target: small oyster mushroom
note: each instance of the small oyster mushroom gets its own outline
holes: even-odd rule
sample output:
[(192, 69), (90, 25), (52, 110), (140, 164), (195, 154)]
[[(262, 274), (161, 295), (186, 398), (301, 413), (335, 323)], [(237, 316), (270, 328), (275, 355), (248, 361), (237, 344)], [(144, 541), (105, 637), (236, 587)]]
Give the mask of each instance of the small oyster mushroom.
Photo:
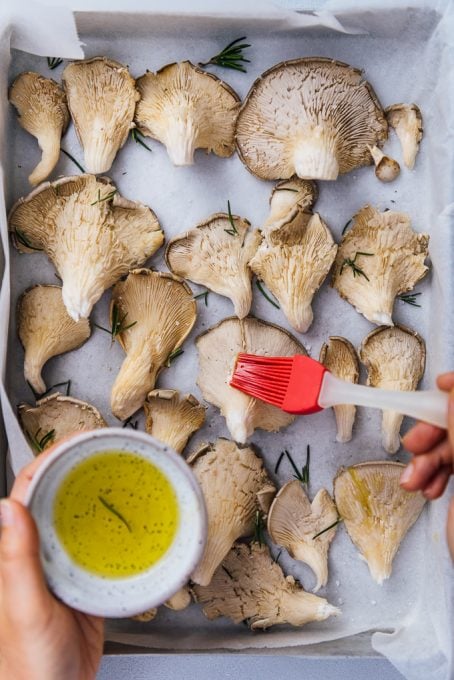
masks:
[(336, 522), (338, 515), (335, 504), (326, 489), (320, 489), (311, 503), (299, 480), (295, 480), (287, 483), (280, 489), (274, 500), (269, 512), (267, 525), (269, 534), (273, 542), (284, 547), (294, 559), (304, 562), (313, 570), (317, 580), (314, 592), (316, 592), (328, 582), (328, 552), (329, 546), (336, 533)]
[(257, 277), (264, 281), (267, 287), (277, 299), (288, 321), (297, 332), (306, 333), (313, 320), (312, 301), (315, 294), (325, 279), (336, 257), (337, 247), (328, 228), (317, 213), (313, 215), (296, 211), (286, 224), (266, 235), (249, 264)]
[(168, 389), (152, 390), (147, 396), (144, 406), (145, 416), (145, 428), (148, 433), (169, 446), (178, 453), (182, 453), (191, 435), (201, 427), (205, 420), (205, 409), (192, 394), (188, 394), (181, 396), (178, 391)]
[(157, 219), (151, 209), (141, 203), (130, 201), (120, 196), (111, 181), (86, 174), (72, 177), (64, 177), (55, 182), (42, 184), (26, 197), (19, 199), (10, 212), (9, 225), (14, 234), (15, 245), (22, 252), (32, 253), (41, 250), (45, 251), (63, 281), (63, 301), (70, 316), (75, 320), (88, 317), (93, 307), (105, 290), (111, 286), (132, 267), (140, 265), (162, 245), (164, 238)]
[(252, 301), (251, 279), (252, 273), (248, 265), (249, 261), (254, 254), (260, 241), (259, 231), (249, 231), (250, 223), (245, 219), (218, 212), (193, 229), (172, 239), (166, 249), (166, 263), (170, 270), (177, 275), (205, 286), (211, 290), (232, 300), (238, 318), (244, 318), (249, 312)]
[(248, 544), (235, 544), (215, 573), (211, 583), (204, 587), (195, 584), (193, 591), (197, 602), (203, 605), (203, 611), (209, 621), (223, 615), (238, 623), (245, 621), (252, 630), (268, 628), (273, 625), (289, 623), (294, 626), (301, 626), (312, 621), (322, 621), (331, 616), (340, 614), (340, 610), (328, 603), (326, 599), (304, 591), (302, 587), (297, 584), (292, 576), (285, 576), (280, 567), (272, 558), (268, 546), (255, 543)]
[(366, 206), (356, 214), (352, 227), (346, 233), (339, 246), (335, 263), (332, 284), (339, 294), (351, 304), (372, 323), (379, 324), (393, 325), (392, 314), (395, 298), (400, 294), (411, 290), (418, 281), (424, 277), (429, 268), (424, 263), (428, 253), (429, 236), (412, 231), (409, 215), (393, 211), (380, 212), (370, 206)]
[(112, 294), (111, 316), (116, 305), (120, 318), (127, 320), (127, 327), (116, 336), (127, 356), (122, 365), (112, 388), (111, 397), (111, 406), (113, 414), (123, 421), (141, 408), (145, 401), (147, 395), (154, 387), (157, 376), (173, 352), (180, 347), (189, 334), (196, 320), (196, 303), (193, 298), (192, 292), (186, 283), (172, 274), (144, 269), (137, 269), (131, 271), (125, 280), (118, 283), (114, 286)]
[(175, 611), (180, 611), (188, 607), (192, 600), (190, 591), (188, 586), (184, 586), (176, 593), (164, 603), (166, 607)]
[(263, 465), (262, 459), (257, 456), (251, 448), (240, 448), (234, 442), (219, 438), (215, 444), (206, 446), (191, 456), (188, 460), (203, 492), (208, 516), (208, 534), (204, 553), (200, 562), (191, 576), (192, 581), (201, 585), (209, 585), (214, 573), (237, 539), (241, 537), (251, 535), (254, 531), (256, 513), (260, 508), (257, 496), (263, 490), (269, 491), (274, 488)]
[(199, 355), (199, 370), (197, 382), (205, 400), (221, 409), (221, 413), (226, 419), (226, 423), (233, 440), (244, 444), (257, 427), (269, 431), (276, 431), (288, 425), (294, 420), (293, 416), (275, 407), (252, 398), (229, 385), (238, 352), (272, 356), (292, 356), (296, 354), (307, 354), (305, 348), (289, 333), (279, 326), (251, 317), (240, 320), (234, 317), (228, 317), (196, 338), (196, 344)]
[(273, 188), (270, 199), (270, 212), (267, 219), (261, 228), (262, 234), (266, 234), (286, 224), (294, 215), (295, 211), (306, 212), (310, 211), (314, 205), (318, 197), (318, 189), (316, 183), (310, 180), (303, 180), (297, 177), (293, 177), (288, 180), (284, 180), (276, 184)]
[(240, 99), (230, 86), (212, 74), (204, 72), (188, 61), (166, 65), (155, 73), (148, 72), (136, 81), (141, 97), (136, 109), (135, 120), (141, 133), (155, 139), (164, 144), (172, 163), (177, 166), (193, 165), (195, 149), (201, 148), (222, 157), (232, 156), (235, 148), (234, 130)]
[(421, 111), (416, 104), (396, 104), (386, 108), (385, 111), (388, 123), (395, 130), (401, 144), (405, 166), (410, 169), (413, 169), (421, 140), (423, 135), (423, 124)]
[(386, 155), (376, 146), (372, 147), (368, 147), (375, 165), (375, 176), (381, 181), (386, 183), (394, 181), (400, 173), (400, 166), (398, 162)]
[[(359, 377), (359, 360), (355, 349), (351, 343), (345, 338), (336, 336), (332, 336), (322, 347), (320, 353), (319, 361), (326, 366), (333, 375), (347, 381), (354, 383), (358, 383)], [(353, 405), (337, 405), (333, 407), (337, 425), (337, 430), (336, 441), (343, 443), (349, 442), (352, 437), (352, 431), (356, 413), (356, 407)]]
[[(381, 326), (370, 333), (363, 340), (359, 354), (362, 362), (368, 370), (367, 384), (371, 386), (389, 390), (410, 391), (416, 390), (418, 384), (424, 373), (426, 351), (424, 341), (417, 332), (400, 325), (392, 327)], [(396, 453), (400, 447), (400, 439), (399, 434), (403, 416), (393, 411), (383, 411), (382, 428), (382, 441), (384, 449), (389, 453)]]
[(56, 166), (60, 155), (60, 142), (70, 120), (65, 94), (54, 80), (45, 78), (35, 72), (23, 72), (16, 78), (9, 91), (9, 100), (17, 110), (19, 123), (25, 130), (35, 137), (42, 152), (41, 160), (29, 176), (29, 182), (34, 186), (45, 180)]
[(134, 127), (133, 120), (136, 103), (140, 96), (135, 87), (135, 83), (126, 66), (105, 57), (96, 57), (71, 63), (63, 70), (62, 81), (67, 97), (68, 105), (78, 137), (84, 152), (84, 165), (88, 172), (96, 174), (106, 172), (110, 169), (118, 151), (126, 142), (130, 129)]
[(41, 374), (44, 365), (50, 358), (78, 348), (90, 337), (90, 326), (87, 319), (82, 319), (75, 321), (68, 315), (62, 299), (62, 288), (52, 285), (37, 285), (25, 291), (19, 299), (17, 312), (18, 324), (18, 335), (25, 350), (24, 369), (25, 379), (38, 394), (46, 392), (46, 386)]
[(18, 406), (18, 414), (21, 425), (36, 455), (49, 446), (70, 435), (79, 432), (107, 427), (107, 423), (96, 408), (90, 404), (72, 397), (62, 395), (57, 392), (36, 402), (35, 407), (24, 402)]
[(405, 466), (399, 463), (384, 461), (372, 461), (358, 464), (348, 468), (341, 468), (334, 481), (334, 495), (336, 504), (350, 538), (368, 565), (372, 578), (379, 584), (390, 577), (394, 557), (403, 539), (420, 514), (425, 502), (421, 493), (409, 493), (400, 487), (399, 480)]
[(155, 619), (156, 616), (158, 612), (158, 608), (152, 608), (150, 609), (145, 611), (137, 615), (130, 617), (133, 620), (140, 622), (149, 622)]
[(285, 179), (295, 174), (303, 179), (335, 180), (338, 176), (360, 166), (370, 164), (371, 158), (367, 147), (379, 144), (387, 138), (387, 123), (382, 109), (370, 85), (363, 78), (362, 72), (346, 64), (325, 58), (309, 57), (280, 63), (264, 73), (255, 81), (242, 106), (237, 120), (236, 137), (238, 152), (242, 161), (253, 174), (263, 179)]

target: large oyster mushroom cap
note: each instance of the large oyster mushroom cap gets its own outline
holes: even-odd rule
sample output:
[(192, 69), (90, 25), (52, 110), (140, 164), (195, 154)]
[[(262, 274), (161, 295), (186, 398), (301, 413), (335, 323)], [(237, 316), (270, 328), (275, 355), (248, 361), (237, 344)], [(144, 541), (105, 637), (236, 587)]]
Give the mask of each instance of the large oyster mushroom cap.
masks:
[(309, 565), (316, 577), (316, 585), (313, 592), (316, 592), (328, 582), (328, 552), (329, 546), (336, 532), (335, 526), (314, 538), (320, 532), (334, 524), (338, 516), (335, 504), (326, 489), (320, 489), (311, 503), (299, 480), (295, 480), (287, 483), (280, 489), (273, 502), (268, 515), (268, 532), (273, 542), (286, 548), (292, 557)]
[(413, 169), (421, 140), (423, 135), (423, 124), (421, 111), (416, 104), (396, 104), (386, 108), (385, 111), (388, 123), (396, 132), (402, 147), (404, 162), (407, 168)]
[(236, 137), (238, 152), (243, 162), (253, 174), (263, 179), (286, 179), (295, 174), (304, 179), (318, 179), (335, 180), (338, 175), (372, 162), (367, 146), (380, 145), (387, 137), (387, 123), (381, 107), (370, 85), (363, 79), (361, 71), (343, 63), (326, 58), (309, 57), (280, 63), (264, 73), (254, 83), (242, 106), (237, 120)]
[(19, 299), (17, 312), (18, 324), (18, 334), (25, 351), (24, 366), (24, 374), (26, 380), (39, 395), (47, 390), (41, 374), (43, 366), (50, 358), (78, 348), (89, 338), (91, 330), (87, 319), (73, 320), (68, 314), (62, 299), (62, 290), (59, 286), (51, 285), (37, 285), (25, 291)]
[(211, 620), (223, 615), (238, 623), (246, 621), (251, 629), (265, 629), (273, 625), (289, 623), (294, 626), (301, 626), (311, 621), (322, 621), (333, 615), (340, 615), (340, 610), (328, 603), (326, 599), (304, 591), (291, 576), (285, 576), (280, 567), (272, 558), (267, 546), (254, 543), (248, 544), (235, 544), (216, 571), (210, 585), (203, 587), (195, 584), (193, 591), (197, 602), (202, 603), (204, 614)]
[(318, 189), (316, 183), (310, 180), (303, 180), (297, 177), (293, 177), (288, 180), (284, 180), (278, 183), (273, 187), (270, 198), (270, 212), (266, 220), (261, 229), (262, 233), (266, 234), (281, 227), (289, 221), (296, 211), (306, 212), (311, 210), (315, 203), (318, 197)]
[[(401, 325), (396, 325), (392, 327), (381, 326), (370, 333), (363, 340), (359, 354), (362, 362), (368, 370), (367, 384), (372, 386), (390, 390), (415, 391), (424, 372), (426, 351), (424, 341), (418, 333)], [(383, 411), (382, 430), (382, 442), (386, 451), (390, 453), (396, 453), (400, 446), (399, 430), (404, 416), (393, 411)]]
[(111, 391), (111, 406), (113, 414), (123, 421), (141, 408), (145, 401), (147, 395), (154, 387), (157, 375), (164, 366), (170, 354), (180, 347), (189, 334), (196, 320), (196, 304), (189, 286), (181, 279), (169, 273), (142, 269), (131, 270), (126, 279), (115, 284), (112, 293), (111, 316), (115, 305), (118, 310), (119, 317), (125, 320), (126, 326), (133, 325), (117, 335), (117, 339), (127, 355), (120, 369)]
[(292, 422), (295, 417), (273, 406), (257, 400), (229, 386), (237, 355), (240, 352), (269, 356), (292, 356), (296, 354), (307, 354), (305, 348), (287, 331), (276, 325), (251, 317), (240, 320), (232, 316), (225, 319), (199, 336), (196, 340), (199, 357), (199, 371), (197, 381), (205, 400), (219, 408), (226, 419), (226, 423), (233, 440), (244, 444), (257, 427), (269, 431), (276, 431)]
[(126, 66), (105, 57), (95, 57), (90, 59), (73, 62), (63, 70), (62, 83), (66, 93), (70, 112), (76, 129), (77, 135), (84, 151), (84, 165), (88, 172), (96, 174), (108, 171), (111, 167), (118, 150), (126, 143), (130, 129), (134, 127), (133, 120), (136, 103), (140, 96), (135, 87), (135, 83)]
[(195, 150), (200, 148), (222, 157), (232, 156), (235, 148), (234, 130), (240, 99), (231, 87), (211, 73), (206, 73), (187, 61), (166, 65), (155, 73), (148, 72), (136, 81), (141, 97), (136, 109), (135, 121), (142, 134), (153, 138), (164, 144), (172, 163), (177, 166), (192, 165)]
[(244, 318), (249, 312), (252, 301), (251, 279), (252, 273), (248, 265), (249, 261), (254, 254), (260, 241), (259, 231), (249, 231), (250, 223), (246, 220), (236, 216), (231, 217), (237, 233), (235, 233), (228, 215), (224, 213), (217, 213), (193, 229), (172, 239), (166, 248), (166, 262), (170, 270), (180, 276), (205, 286), (211, 290), (232, 300), (238, 318)]
[[(427, 272), (428, 268), (424, 263), (428, 253), (429, 236), (412, 231), (409, 215), (394, 211), (380, 212), (370, 206), (366, 206), (355, 215), (352, 227), (346, 233), (339, 246), (334, 267), (332, 283), (341, 296), (351, 304), (372, 323), (393, 325), (392, 314), (395, 297), (410, 290)], [(352, 261), (364, 274), (359, 274), (348, 264)]]
[(192, 394), (181, 395), (177, 390), (163, 389), (150, 391), (143, 406), (146, 415), (145, 428), (147, 432), (159, 440), (167, 444), (178, 453), (182, 453), (191, 435), (201, 427), (205, 420), (205, 409)]
[(372, 577), (379, 585), (391, 575), (393, 559), (405, 535), (417, 519), (426, 501), (421, 493), (409, 493), (400, 487), (399, 480), (405, 466), (399, 463), (384, 461), (359, 463), (349, 468), (341, 468), (334, 481), (334, 497), (338, 510), (351, 539), (368, 565)]
[(214, 445), (205, 447), (194, 454), (188, 460), (203, 492), (208, 518), (208, 532), (206, 546), (201, 560), (191, 576), (192, 581), (201, 585), (209, 585), (214, 573), (237, 539), (253, 534), (256, 513), (260, 508), (258, 494), (265, 489), (269, 492), (271, 488), (275, 491), (261, 460), (250, 447), (240, 448), (234, 442), (219, 438)]
[(155, 214), (146, 205), (121, 198), (111, 181), (85, 174), (80, 176), (65, 177), (51, 183), (44, 183), (14, 205), (9, 216), (10, 229), (14, 232), (15, 244), (21, 252), (45, 251), (63, 281), (62, 296), (68, 313), (75, 320), (88, 317), (92, 308), (104, 291), (112, 285), (131, 268), (141, 264), (162, 245), (164, 237)]
[(45, 78), (35, 72), (24, 72), (19, 75), (13, 83), (9, 91), (9, 100), (17, 110), (19, 123), (25, 130), (35, 137), (42, 152), (41, 160), (29, 176), (29, 181), (33, 186), (38, 184), (47, 178), (57, 164), (60, 154), (60, 142), (70, 120), (65, 94), (54, 80)]

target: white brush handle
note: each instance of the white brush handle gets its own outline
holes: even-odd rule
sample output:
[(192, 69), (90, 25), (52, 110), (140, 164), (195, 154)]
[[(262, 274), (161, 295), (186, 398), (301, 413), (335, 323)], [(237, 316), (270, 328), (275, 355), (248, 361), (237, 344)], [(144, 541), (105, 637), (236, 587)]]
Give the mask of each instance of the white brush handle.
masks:
[(448, 393), (439, 390), (421, 391), (394, 391), (354, 384), (340, 379), (327, 372), (324, 376), (318, 402), (321, 407), (325, 408), (341, 404), (351, 404), (394, 411), (443, 428), (447, 428), (447, 421)]

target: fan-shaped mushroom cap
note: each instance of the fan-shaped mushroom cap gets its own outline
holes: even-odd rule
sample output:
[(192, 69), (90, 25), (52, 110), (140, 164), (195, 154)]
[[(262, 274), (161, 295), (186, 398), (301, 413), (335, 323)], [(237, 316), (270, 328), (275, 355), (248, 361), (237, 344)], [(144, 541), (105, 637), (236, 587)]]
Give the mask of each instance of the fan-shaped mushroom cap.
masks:
[[(428, 270), (424, 262), (428, 254), (429, 235), (419, 234), (412, 230), (408, 214), (392, 211), (381, 212), (369, 206), (365, 206), (354, 218), (354, 222), (343, 238), (338, 250), (334, 268), (332, 284), (343, 298), (351, 304), (372, 323), (379, 324), (393, 325), (392, 314), (395, 297), (412, 289)], [(354, 268), (360, 268), (360, 273)]]
[(313, 215), (296, 211), (287, 223), (265, 236), (250, 263), (251, 268), (278, 300), (283, 311), (289, 322), (298, 332), (305, 333), (309, 328), (313, 319), (313, 313), (311, 305), (313, 297), (325, 279), (336, 257), (337, 247), (328, 228), (317, 213)]
[(394, 181), (400, 173), (400, 166), (398, 162), (392, 158), (386, 155), (376, 146), (372, 147), (368, 147), (375, 165), (375, 176), (381, 181), (386, 183)]
[(305, 212), (311, 210), (318, 197), (318, 189), (315, 181), (303, 180), (297, 177), (293, 177), (288, 180), (284, 180), (278, 183), (273, 187), (270, 199), (270, 212), (267, 219), (261, 229), (262, 233), (266, 234), (286, 224), (294, 215), (295, 211)]
[[(21, 425), (34, 449), (36, 442), (52, 432), (54, 434), (48, 437), (46, 447), (56, 443), (61, 439), (78, 432), (107, 427), (107, 424), (99, 412), (93, 405), (68, 396), (64, 396), (57, 392), (36, 402), (36, 406), (32, 406), (26, 403), (19, 404), (18, 413)], [(41, 452), (36, 449), (36, 453)]]
[(171, 240), (166, 248), (166, 263), (170, 270), (180, 276), (205, 286), (211, 290), (232, 300), (238, 318), (244, 318), (249, 312), (252, 301), (251, 279), (252, 273), (248, 265), (250, 259), (254, 254), (260, 241), (260, 235), (258, 231), (249, 232), (250, 223), (246, 220), (232, 215), (234, 229), (226, 213), (217, 213), (193, 229)]
[(133, 120), (136, 103), (140, 96), (135, 87), (135, 81), (130, 75), (126, 66), (105, 57), (97, 57), (71, 63), (63, 70), (62, 81), (68, 100), (68, 105), (78, 137), (84, 151), (84, 165), (87, 171), (95, 174), (105, 172), (110, 169), (118, 151), (126, 142), (130, 129), (134, 127)]
[(401, 542), (418, 517), (426, 501), (421, 493), (409, 493), (400, 487), (399, 480), (405, 466), (401, 463), (382, 461), (356, 464), (346, 469), (341, 468), (334, 481), (334, 495), (336, 504), (349, 536), (367, 563), (373, 580), (380, 584), (391, 575), (393, 560)]
[(136, 109), (135, 121), (142, 134), (154, 138), (166, 146), (167, 152), (173, 164), (177, 166), (193, 165), (194, 150), (201, 148), (222, 157), (232, 156), (235, 148), (234, 130), (240, 99), (230, 86), (212, 74), (202, 71), (188, 61), (166, 65), (155, 73), (148, 72), (136, 81), (141, 97)]
[[(370, 333), (364, 338), (359, 352), (361, 360), (368, 370), (367, 384), (372, 386), (390, 390), (407, 391), (414, 391), (423, 375), (425, 366), (425, 342), (418, 333), (403, 326), (397, 325), (393, 327), (381, 326)], [(382, 443), (386, 451), (390, 453), (396, 453), (400, 446), (399, 430), (403, 419), (402, 415), (393, 411), (383, 411), (382, 430)]]
[[(342, 337), (332, 336), (322, 347), (320, 353), (319, 361), (325, 365), (335, 376), (347, 381), (354, 383), (358, 383), (359, 377), (359, 360), (355, 349), (351, 343), (346, 339)], [(337, 425), (337, 430), (336, 441), (344, 443), (350, 441), (352, 437), (352, 430), (356, 413), (356, 407), (353, 405), (337, 405), (333, 407)]]
[(44, 250), (54, 265), (63, 282), (63, 300), (70, 316), (75, 320), (88, 317), (93, 306), (105, 291), (132, 267), (140, 265), (162, 245), (164, 238), (155, 214), (145, 205), (122, 198), (110, 180), (96, 178), (93, 174), (62, 178), (55, 182), (42, 184), (25, 198), (21, 198), (12, 208), (9, 219), (10, 228), (15, 234), (15, 244), (22, 253)]
[(201, 585), (208, 585), (215, 571), (238, 538), (253, 534), (256, 511), (260, 508), (257, 495), (264, 490), (275, 490), (260, 459), (251, 448), (239, 448), (234, 442), (219, 438), (215, 444), (206, 446), (191, 456), (188, 460), (203, 492), (208, 518), (208, 535), (203, 557), (191, 576), (192, 581)]
[[(314, 593), (327, 583), (328, 577), (328, 552), (329, 546), (336, 532), (336, 525), (327, 531), (325, 530), (336, 522), (338, 515), (335, 505), (328, 492), (324, 489), (320, 489), (311, 503), (301, 484), (298, 480), (287, 482), (280, 490), (273, 501), (268, 517), (268, 532), (273, 542), (284, 547), (292, 557), (309, 565), (314, 572), (317, 580)], [(323, 531), (322, 535), (315, 537), (318, 533)]]
[(82, 319), (76, 322), (68, 314), (62, 300), (62, 290), (59, 286), (45, 285), (38, 285), (25, 291), (19, 300), (17, 313), (18, 319), (18, 334), (25, 350), (24, 369), (25, 378), (37, 393), (42, 393), (46, 391), (46, 386), (41, 376), (41, 372), (44, 365), (50, 358), (77, 348), (83, 344), (90, 336), (90, 326), (87, 319)]
[(144, 407), (146, 417), (145, 426), (146, 431), (157, 439), (167, 444), (178, 453), (182, 453), (191, 435), (201, 427), (205, 420), (205, 409), (192, 394), (188, 394), (181, 396), (177, 390), (152, 390), (147, 396)]
[(416, 157), (423, 134), (423, 125), (421, 112), (419, 108), (416, 104), (396, 104), (386, 108), (385, 111), (388, 123), (396, 132), (402, 147), (404, 162), (407, 168), (413, 169)]
[(116, 304), (120, 318), (124, 318), (127, 325), (134, 324), (116, 336), (126, 355), (111, 391), (111, 406), (113, 414), (123, 421), (141, 408), (145, 401), (147, 395), (154, 387), (157, 376), (172, 352), (179, 348), (189, 334), (196, 320), (196, 305), (192, 292), (186, 283), (172, 274), (144, 269), (137, 269), (130, 272), (126, 279), (116, 284), (112, 292), (111, 315)]
[(35, 72), (24, 72), (19, 75), (11, 86), (9, 93), (9, 100), (16, 108), (20, 125), (28, 132), (35, 137), (42, 152), (42, 158), (29, 177), (29, 182), (33, 185), (37, 185), (48, 177), (58, 162), (60, 151), (60, 142), (69, 122), (69, 113), (66, 103), (66, 97), (64, 93), (54, 80), (45, 78)]
[(371, 158), (367, 147), (382, 143), (387, 138), (387, 124), (381, 107), (370, 85), (363, 79), (361, 71), (342, 63), (325, 58), (309, 57), (280, 63), (264, 73), (254, 83), (242, 106), (237, 120), (236, 133), (237, 148), (241, 159), (252, 173), (263, 179), (285, 179), (295, 174), (304, 179), (336, 179), (339, 173), (345, 173), (359, 166), (370, 164)]
[(250, 544), (235, 544), (215, 573), (211, 583), (205, 587), (197, 585), (192, 588), (197, 602), (204, 604), (203, 613), (211, 620), (223, 615), (238, 623), (246, 621), (251, 629), (265, 629), (273, 625), (289, 623), (294, 626), (301, 626), (311, 621), (322, 621), (333, 615), (340, 614), (340, 610), (329, 604), (327, 600), (306, 592), (297, 584), (292, 576), (285, 576), (280, 567), (272, 558), (268, 547), (254, 542)]
[(180, 611), (188, 607), (192, 600), (190, 591), (188, 586), (184, 586), (176, 593), (164, 603), (166, 607), (175, 611)]
[(287, 331), (276, 325), (251, 317), (240, 320), (234, 317), (228, 317), (195, 339), (199, 357), (199, 372), (197, 382), (205, 400), (219, 407), (232, 437), (237, 442), (244, 443), (257, 427), (269, 431), (276, 431), (290, 424), (295, 417), (273, 406), (254, 399), (228, 385), (234, 369), (237, 353), (242, 352), (270, 356), (292, 356), (296, 354), (307, 354), (305, 348)]

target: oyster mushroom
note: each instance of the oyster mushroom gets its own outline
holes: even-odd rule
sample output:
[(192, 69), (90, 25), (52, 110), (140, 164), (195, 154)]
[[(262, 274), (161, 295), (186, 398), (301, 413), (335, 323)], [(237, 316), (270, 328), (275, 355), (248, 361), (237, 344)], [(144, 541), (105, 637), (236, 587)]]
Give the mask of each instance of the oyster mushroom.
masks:
[(262, 234), (266, 234), (286, 224), (294, 215), (295, 211), (305, 212), (311, 210), (318, 197), (318, 189), (315, 181), (303, 180), (297, 177), (293, 177), (288, 180), (284, 180), (276, 184), (272, 191), (270, 199), (270, 212), (267, 219), (261, 229)]
[(405, 166), (410, 169), (413, 169), (420, 142), (423, 134), (423, 125), (421, 112), (419, 108), (416, 104), (396, 104), (386, 108), (385, 111), (388, 123), (395, 130), (401, 144)]
[(42, 158), (29, 176), (29, 182), (34, 186), (46, 179), (55, 167), (58, 161), (60, 153), (60, 142), (69, 122), (69, 113), (66, 103), (66, 97), (64, 93), (54, 80), (45, 78), (35, 72), (24, 72), (19, 75), (11, 86), (9, 93), (9, 100), (17, 110), (19, 123), (25, 130), (35, 137), (42, 152)]
[(399, 480), (405, 466), (401, 463), (382, 461), (373, 461), (358, 464), (348, 468), (341, 468), (334, 481), (334, 495), (336, 504), (350, 538), (368, 565), (372, 578), (379, 584), (391, 576), (393, 559), (405, 535), (417, 519), (426, 501), (421, 493), (409, 493), (400, 487)]
[(143, 622), (149, 622), (155, 619), (156, 616), (158, 612), (158, 608), (152, 608), (148, 610), (139, 614), (131, 617), (131, 619), (136, 621)]
[(254, 531), (256, 513), (260, 508), (257, 495), (263, 490), (276, 492), (260, 459), (251, 448), (240, 448), (234, 442), (219, 438), (215, 444), (206, 446), (191, 456), (188, 460), (203, 492), (208, 518), (208, 532), (206, 546), (201, 560), (191, 576), (192, 581), (201, 585), (209, 585), (214, 573), (237, 539), (241, 537), (251, 535)]
[(234, 369), (236, 357), (239, 352), (272, 356), (292, 356), (296, 354), (307, 354), (305, 348), (287, 331), (276, 325), (251, 317), (241, 320), (230, 316), (199, 336), (196, 340), (199, 357), (199, 370), (197, 382), (205, 400), (221, 409), (221, 413), (226, 419), (226, 423), (233, 440), (244, 444), (257, 427), (269, 431), (276, 431), (288, 425), (294, 420), (293, 416), (275, 407), (252, 398), (228, 385)]
[(148, 433), (169, 446), (178, 453), (182, 453), (191, 435), (201, 427), (205, 420), (205, 409), (192, 394), (181, 396), (177, 390), (152, 390), (148, 395), (144, 405), (146, 419), (145, 428)]
[(302, 587), (297, 584), (292, 576), (285, 576), (280, 567), (271, 557), (268, 547), (254, 542), (250, 544), (235, 544), (215, 573), (211, 583), (204, 587), (195, 584), (193, 591), (197, 602), (203, 605), (203, 611), (209, 620), (222, 616), (226, 616), (236, 623), (247, 622), (251, 629), (266, 629), (273, 625), (289, 623), (294, 626), (301, 626), (312, 621), (322, 621), (333, 615), (340, 615), (340, 610), (328, 603), (326, 599), (304, 591)]
[(281, 488), (274, 500), (269, 512), (267, 525), (269, 534), (273, 542), (284, 547), (294, 559), (299, 560), (309, 565), (317, 579), (314, 592), (316, 592), (328, 582), (328, 552), (329, 546), (336, 532), (336, 522), (338, 515), (335, 505), (328, 492), (324, 489), (320, 489), (311, 503), (298, 479), (287, 483)]
[(362, 72), (343, 63), (325, 58), (309, 57), (280, 63), (264, 73), (255, 81), (241, 108), (237, 121), (236, 138), (238, 152), (243, 162), (253, 174), (263, 179), (285, 179), (295, 174), (304, 179), (317, 179), (334, 180), (341, 174), (371, 162), (368, 146), (380, 145), (387, 137), (387, 123), (381, 107), (370, 85), (363, 79)]
[(368, 147), (375, 165), (375, 176), (381, 181), (386, 183), (394, 181), (400, 173), (400, 166), (398, 162), (392, 158), (386, 155), (376, 146), (372, 147)]
[(172, 274), (144, 269), (137, 269), (131, 271), (125, 280), (118, 283), (114, 286), (112, 294), (111, 316), (116, 305), (120, 318), (127, 319), (128, 327), (116, 336), (127, 355), (122, 365), (112, 388), (111, 397), (111, 406), (113, 414), (123, 421), (141, 408), (145, 401), (147, 395), (154, 387), (157, 376), (171, 354), (180, 347), (190, 332), (196, 320), (196, 303), (193, 298), (192, 292), (185, 282)]
[(188, 586), (184, 586), (179, 590), (170, 598), (164, 603), (166, 607), (175, 611), (180, 611), (188, 607), (192, 600), (190, 591)]
[(26, 381), (30, 383), (35, 392), (39, 394), (46, 391), (46, 386), (41, 374), (44, 365), (50, 358), (78, 348), (89, 338), (91, 330), (87, 319), (82, 319), (75, 321), (69, 316), (63, 303), (61, 288), (53, 285), (37, 285), (27, 290), (19, 299), (17, 312), (18, 322), (18, 335), (25, 350), (24, 373)]
[(166, 65), (155, 73), (148, 72), (136, 81), (141, 96), (136, 108), (135, 121), (141, 133), (155, 139), (164, 144), (172, 163), (177, 166), (193, 165), (195, 149), (201, 148), (222, 157), (232, 156), (235, 148), (234, 130), (240, 99), (230, 86), (212, 74), (202, 71), (188, 61)]
[[(355, 349), (351, 343), (346, 339), (342, 337), (332, 336), (322, 347), (320, 353), (319, 361), (327, 367), (333, 375), (347, 381), (354, 383), (358, 383), (359, 377), (359, 360)], [(352, 430), (356, 413), (356, 407), (353, 405), (337, 405), (333, 407), (337, 425), (337, 430), (336, 441), (343, 443), (350, 441), (352, 437)]]
[[(367, 335), (362, 343), (359, 354), (362, 362), (368, 370), (367, 384), (372, 386), (390, 390), (409, 391), (414, 391), (423, 375), (425, 366), (425, 357), (426, 353), (424, 341), (417, 332), (400, 325), (392, 327), (381, 326)], [(396, 453), (400, 446), (400, 439), (399, 434), (403, 416), (393, 411), (383, 411), (382, 428), (382, 443), (385, 450), (389, 453)]]
[(118, 151), (126, 142), (130, 129), (134, 127), (133, 119), (136, 103), (140, 96), (135, 87), (135, 83), (126, 66), (105, 57), (96, 57), (71, 63), (63, 70), (62, 81), (67, 97), (68, 105), (78, 137), (84, 152), (84, 165), (88, 172), (96, 174), (106, 172), (110, 169)]
[(354, 218), (354, 222), (343, 238), (338, 250), (334, 268), (332, 284), (339, 294), (351, 304), (372, 323), (379, 324), (393, 325), (392, 314), (395, 298), (402, 293), (410, 291), (419, 280), (424, 277), (429, 268), (423, 263), (428, 255), (429, 235), (413, 232), (408, 214), (392, 211), (380, 212), (370, 206), (365, 206)]
[(246, 220), (222, 213), (217, 213), (193, 229), (170, 240), (166, 250), (166, 262), (169, 269), (177, 275), (203, 285), (215, 292), (231, 299), (234, 305), (235, 313), (239, 318), (244, 318), (249, 312), (252, 301), (251, 279), (252, 273), (248, 265), (249, 260), (254, 254), (260, 241), (259, 231), (249, 232), (250, 223)]
[(61, 178), (55, 182), (42, 184), (26, 197), (21, 199), (13, 206), (9, 218), (10, 229), (14, 234), (16, 247), (22, 252), (32, 253), (38, 250), (44, 250), (55, 267), (63, 282), (63, 301), (70, 316), (75, 320), (88, 317), (93, 307), (105, 290), (111, 286), (132, 267), (140, 265), (162, 245), (164, 237), (155, 214), (145, 205), (125, 199), (119, 195), (112, 181), (85, 174), (78, 176)]
[(337, 247), (328, 228), (317, 213), (313, 215), (296, 211), (286, 224), (266, 235), (249, 264), (256, 275), (265, 282), (266, 286), (277, 299), (290, 324), (299, 332), (306, 333), (314, 319), (311, 305), (313, 297), (325, 279), (336, 257)]
[(70, 435), (79, 432), (107, 427), (107, 424), (97, 409), (91, 404), (56, 392), (36, 402), (35, 407), (24, 402), (18, 406), (18, 414), (21, 425), (36, 455), (49, 446)]

